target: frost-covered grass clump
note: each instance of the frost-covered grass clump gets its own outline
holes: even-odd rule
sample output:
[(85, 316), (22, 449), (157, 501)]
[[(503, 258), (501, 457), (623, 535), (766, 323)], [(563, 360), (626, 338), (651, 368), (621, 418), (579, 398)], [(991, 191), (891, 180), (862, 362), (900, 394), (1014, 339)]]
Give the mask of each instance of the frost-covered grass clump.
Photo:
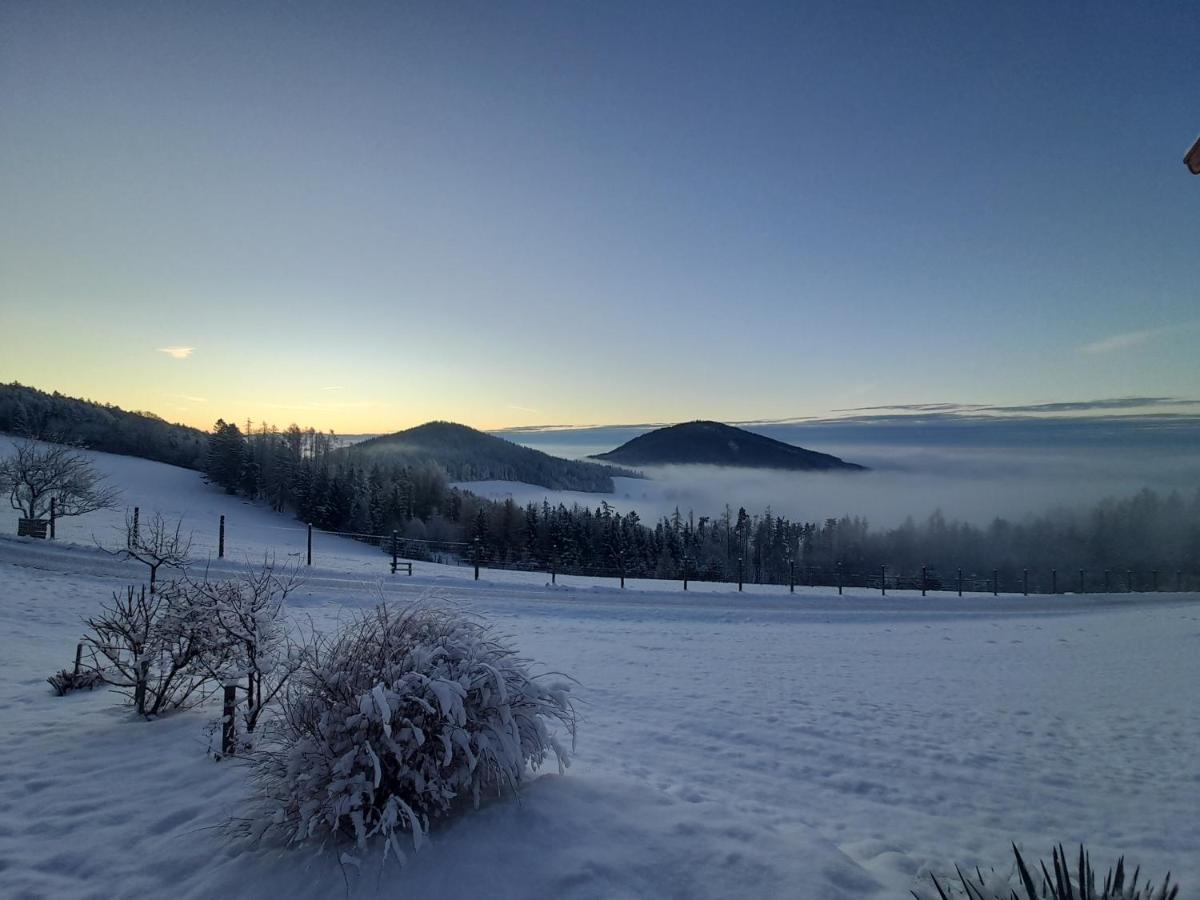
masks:
[(385, 859), (390, 851), (403, 861), (400, 838), (407, 831), (417, 849), (433, 821), (469, 798), (477, 806), (483, 794), (517, 791), (529, 768), (536, 769), (552, 754), (562, 772), (570, 758), (558, 736), (575, 737), (575, 718), (566, 680), (532, 676), (528, 662), (487, 625), (446, 606), (423, 604), (400, 611), (385, 605), (357, 618), (333, 636), (318, 641), (280, 698), (281, 711), (253, 756), (260, 805), (243, 827), (255, 836), (277, 835), (294, 844), (346, 839), (362, 850), (373, 838), (381, 842)]
[(104, 684), (102, 673), (92, 670), (75, 671), (63, 669), (49, 677), (47, 681), (51, 686), (57, 696), (63, 696), (76, 690), (92, 690)]
[(911, 892), (917, 900), (963, 898), (967, 900), (1176, 900), (1180, 888), (1171, 884), (1170, 873), (1157, 890), (1152, 883), (1140, 883), (1140, 867), (1127, 879), (1123, 857), (1109, 870), (1102, 883), (1098, 884), (1089, 856), (1081, 845), (1076, 863), (1069, 862), (1061, 846), (1052, 849), (1052, 869), (1043, 860), (1031, 872), (1018, 848), (1013, 845), (1014, 862), (1008, 873), (974, 871), (967, 875), (957, 868), (955, 878), (944, 883), (935, 876), (929, 876), (936, 894)]

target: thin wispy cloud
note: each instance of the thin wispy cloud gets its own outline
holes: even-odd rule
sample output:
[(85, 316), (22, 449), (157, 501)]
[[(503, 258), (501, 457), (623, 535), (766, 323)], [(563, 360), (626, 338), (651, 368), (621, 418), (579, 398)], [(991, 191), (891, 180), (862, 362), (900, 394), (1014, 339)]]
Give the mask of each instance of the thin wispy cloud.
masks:
[(371, 401), (349, 401), (347, 402), (310, 402), (297, 404), (291, 403), (272, 403), (264, 404), (264, 408), (273, 410), (294, 411), (334, 411), (350, 409), (369, 409), (377, 407), (381, 404)]
[(539, 413), (539, 410), (523, 406), (512, 404), (507, 404), (507, 408), (510, 409), (535, 414)]
[(1200, 326), (1200, 322), (1192, 321), (1179, 324), (1164, 326), (1155, 328), (1135, 330), (1116, 334), (1078, 347), (1079, 352), (1087, 354), (1100, 354), (1118, 351), (1143, 345), (1156, 338), (1166, 335), (1194, 329)]
[[(185, 401), (190, 403), (203, 404), (208, 402), (207, 398), (181, 394), (170, 393), (163, 395), (173, 399)], [(183, 407), (176, 407), (181, 409)]]
[(163, 353), (175, 359), (185, 359), (191, 356), (195, 348), (188, 346), (168, 346), (170, 347), (158, 348), (157, 352)]
[(327, 392), (340, 391), (345, 390), (345, 387), (340, 385), (332, 385), (320, 388), (321, 391)]

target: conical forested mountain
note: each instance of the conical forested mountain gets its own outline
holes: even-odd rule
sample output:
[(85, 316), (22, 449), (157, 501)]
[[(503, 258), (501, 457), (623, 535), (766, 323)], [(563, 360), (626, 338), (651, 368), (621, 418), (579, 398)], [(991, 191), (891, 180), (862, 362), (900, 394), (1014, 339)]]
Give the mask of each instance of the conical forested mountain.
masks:
[(805, 449), (739, 428), (713, 421), (693, 421), (655, 430), (639, 436), (613, 450), (594, 457), (626, 465), (669, 465), (698, 464), (807, 471), (839, 470), (848, 471), (863, 471), (865, 467), (844, 461), (836, 456)]
[(557, 490), (572, 490), (607, 493), (613, 491), (612, 475), (636, 476), (636, 473), (601, 464), (558, 458), (463, 425), (444, 421), (434, 421), (403, 431), (366, 440), (347, 449), (348, 454), (375, 462), (391, 462), (407, 465), (436, 462), (453, 481), (479, 481), (492, 480), (519, 481)]

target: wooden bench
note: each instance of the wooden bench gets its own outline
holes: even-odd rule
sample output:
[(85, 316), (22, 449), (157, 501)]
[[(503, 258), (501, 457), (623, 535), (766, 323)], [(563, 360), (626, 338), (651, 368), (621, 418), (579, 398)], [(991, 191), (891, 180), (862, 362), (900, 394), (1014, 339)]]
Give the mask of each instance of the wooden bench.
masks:
[(413, 573), (411, 561), (403, 561), (393, 560), (391, 566), (391, 574), (396, 574), (398, 569), (404, 570), (407, 575), (411, 576)]

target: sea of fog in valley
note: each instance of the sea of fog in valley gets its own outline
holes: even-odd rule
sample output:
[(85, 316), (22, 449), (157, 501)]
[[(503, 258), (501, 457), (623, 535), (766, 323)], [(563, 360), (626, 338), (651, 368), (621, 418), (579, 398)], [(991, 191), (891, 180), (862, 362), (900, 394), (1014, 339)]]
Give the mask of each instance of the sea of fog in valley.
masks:
[[(854, 442), (801, 439), (785, 429), (754, 428), (763, 433), (871, 467), (867, 473), (811, 473), (701, 466), (644, 467), (645, 480), (617, 478), (613, 495), (558, 491), (508, 482), (477, 482), (466, 486), (493, 499), (511, 496), (519, 504), (543, 500), (594, 506), (604, 499), (621, 512), (634, 508), (645, 521), (672, 513), (718, 516), (727, 504), (758, 515), (769, 507), (775, 513), (811, 521), (846, 515), (866, 517), (873, 525), (893, 526), (910, 516), (919, 520), (939, 510), (948, 518), (983, 524), (998, 516), (1014, 520), (1060, 506), (1086, 507), (1108, 496), (1128, 496), (1144, 488), (1191, 493), (1200, 487), (1200, 441), (1188, 432), (1084, 429), (1066, 428), (971, 432), (974, 436), (995, 438), (992, 446), (968, 444), (938, 428), (924, 428), (924, 444), (919, 435), (875, 429), (855, 436), (870, 438)], [(577, 431), (510, 432), (505, 437), (560, 457), (581, 458), (610, 449), (646, 428)]]

